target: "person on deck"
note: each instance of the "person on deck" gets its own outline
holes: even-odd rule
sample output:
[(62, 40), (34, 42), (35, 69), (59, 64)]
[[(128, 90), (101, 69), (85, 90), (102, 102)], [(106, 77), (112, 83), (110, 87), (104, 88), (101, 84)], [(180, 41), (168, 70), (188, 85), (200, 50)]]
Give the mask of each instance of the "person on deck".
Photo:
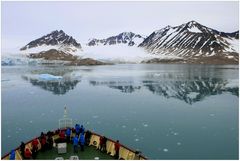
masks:
[(46, 136), (44, 135), (40, 138), (41, 140), (40, 139), (41, 145), (41, 150), (44, 151), (46, 150), (47, 143), (46, 142)]
[(104, 135), (102, 141), (102, 151), (104, 152), (108, 151), (106, 149), (106, 145), (107, 139)]
[(61, 143), (65, 142), (65, 134), (63, 130), (62, 131), (61, 130), (59, 134), (60, 142)]
[(12, 150), (10, 154), (9, 160), (10, 159), (11, 160), (15, 160), (15, 150)]
[(52, 149), (53, 147), (53, 139), (52, 135), (48, 135), (48, 140), (47, 138), (48, 145), (48, 149)]
[(32, 148), (36, 148), (34, 149), (38, 150), (38, 147), (39, 143), (37, 139), (35, 138), (32, 142)]
[(81, 151), (84, 151), (85, 140), (84, 133), (81, 133), (80, 138), (80, 143)]
[(75, 129), (76, 135), (78, 135), (79, 137), (80, 133), (80, 125), (78, 124), (75, 125)]
[(25, 149), (25, 145), (24, 142), (21, 142), (20, 148), (20, 152), (23, 159), (25, 159), (24, 153)]
[(114, 145), (115, 145), (115, 159), (119, 159), (119, 152), (120, 146), (119, 141), (118, 139)]
[[(32, 156), (34, 160), (35, 159), (37, 155), (39, 142), (38, 141), (36, 138), (32, 141), (32, 147), (31, 151), (32, 149), (31, 158)], [(25, 150), (25, 156), (27, 160), (28, 158), (26, 156), (26, 152)], [(30, 151), (29, 150), (29, 152), (30, 152)]]
[(32, 155), (32, 154), (29, 149), (30, 148), (26, 148), (24, 155), (25, 155), (25, 159), (31, 159)]
[(91, 132), (88, 130), (87, 129), (85, 136), (85, 145), (89, 145), (90, 144)]
[(66, 135), (66, 139), (67, 143), (70, 143), (71, 134), (71, 130), (72, 129), (68, 128), (65, 133)]
[(82, 124), (80, 128), (80, 133), (84, 133), (85, 131), (85, 129)]
[(78, 136), (76, 134), (75, 137), (74, 136), (73, 141), (74, 153), (77, 153), (78, 143)]
[(103, 137), (101, 135), (99, 138), (99, 145), (98, 149), (101, 151), (102, 151), (103, 141)]

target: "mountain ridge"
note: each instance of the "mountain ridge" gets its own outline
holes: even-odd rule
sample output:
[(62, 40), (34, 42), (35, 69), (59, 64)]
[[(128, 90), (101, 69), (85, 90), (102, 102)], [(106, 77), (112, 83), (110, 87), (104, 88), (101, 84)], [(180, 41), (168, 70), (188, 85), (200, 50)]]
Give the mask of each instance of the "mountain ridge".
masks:
[(82, 48), (80, 43), (77, 42), (73, 37), (68, 35), (62, 30), (55, 30), (50, 33), (32, 41), (31, 41), (26, 45), (19, 49), (21, 50), (21, 51), (37, 47), (45, 45), (48, 46), (72, 46), (77, 48), (80, 49)]
[(153, 54), (160, 55), (173, 55), (184, 58), (199, 57), (207, 57), (217, 55), (229, 56), (233, 56), (239, 52), (231, 42), (238, 40), (239, 36), (239, 32), (237, 31), (230, 33), (221, 32), (214, 29), (209, 28), (195, 21), (190, 21), (178, 26), (170, 27), (172, 26), (167, 26), (159, 30), (157, 30), (150, 34), (138, 47), (142, 47), (149, 52)]
[(97, 38), (90, 39), (88, 43), (87, 44), (88, 46), (105, 45), (110, 45), (123, 44), (127, 44), (129, 46), (137, 46), (144, 40), (144, 36), (139, 34), (136, 34), (132, 32), (123, 32), (117, 35), (108, 37), (109, 38), (101, 39), (95, 39)]

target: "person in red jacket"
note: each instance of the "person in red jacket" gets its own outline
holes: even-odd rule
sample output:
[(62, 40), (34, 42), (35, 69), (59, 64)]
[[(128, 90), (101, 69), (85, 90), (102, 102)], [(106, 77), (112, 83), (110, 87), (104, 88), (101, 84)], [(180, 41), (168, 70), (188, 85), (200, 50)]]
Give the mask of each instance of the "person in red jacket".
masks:
[(59, 135), (60, 141), (61, 143), (65, 142), (65, 133), (62, 129), (62, 131), (60, 131)]
[(44, 151), (46, 150), (46, 136), (43, 136), (41, 139), (41, 150)]
[(25, 153), (24, 152), (25, 159), (31, 159), (32, 155), (32, 154), (29, 149), (30, 148), (26, 148)]
[(115, 145), (115, 158), (118, 159), (119, 159), (119, 151), (120, 147), (119, 140), (117, 140), (114, 145)]
[(37, 139), (35, 138), (32, 142), (32, 148), (34, 148), (38, 150), (38, 145), (39, 143)]
[(103, 139), (103, 137), (101, 135), (99, 138), (99, 145), (98, 149), (101, 151), (102, 151)]

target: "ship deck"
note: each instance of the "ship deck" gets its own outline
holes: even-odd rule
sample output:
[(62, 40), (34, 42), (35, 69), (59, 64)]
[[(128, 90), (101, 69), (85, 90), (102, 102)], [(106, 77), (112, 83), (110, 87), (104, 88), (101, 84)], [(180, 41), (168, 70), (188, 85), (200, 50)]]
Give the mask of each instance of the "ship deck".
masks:
[(97, 150), (95, 146), (85, 146), (83, 151), (80, 150), (80, 146), (78, 149), (78, 152), (74, 154), (73, 145), (69, 143), (68, 145), (67, 143), (67, 153), (62, 154), (58, 154), (57, 148), (52, 148), (51, 150), (47, 150), (43, 152), (41, 151), (38, 152), (36, 160), (53, 160), (57, 158), (57, 157), (61, 157), (65, 159), (63, 160), (69, 160), (71, 156), (79, 156), (77, 157), (81, 160), (93, 160), (99, 158), (97, 159), (104, 160), (112, 160), (116, 159), (114, 157), (110, 155), (105, 152), (105, 153), (98, 150)]

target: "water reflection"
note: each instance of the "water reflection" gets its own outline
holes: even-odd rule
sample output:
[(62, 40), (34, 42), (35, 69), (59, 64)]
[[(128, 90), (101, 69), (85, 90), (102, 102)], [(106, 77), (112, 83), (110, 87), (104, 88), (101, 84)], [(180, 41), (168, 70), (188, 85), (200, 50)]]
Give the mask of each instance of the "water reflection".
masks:
[(232, 82), (219, 78), (207, 78), (195, 77), (192, 79), (182, 79), (178, 76), (175, 76), (179, 79), (175, 79), (171, 74), (170, 77), (166, 77), (164, 74), (164, 79), (150, 79), (142, 80), (140, 83), (130, 82), (127, 85), (127, 82), (115, 81), (108, 81), (110, 82), (104, 81), (89, 81), (90, 84), (94, 86), (106, 86), (110, 88), (117, 89), (125, 93), (132, 93), (138, 90), (142, 90), (146, 89), (156, 95), (162, 96), (166, 98), (173, 98), (178, 99), (190, 104), (200, 101), (209, 96), (214, 95), (223, 94), (221, 93), (228, 92), (232, 94), (232, 95), (239, 96), (238, 81)]
[[(50, 91), (54, 94), (59, 95), (63, 95), (67, 93), (69, 91), (74, 89), (79, 82), (81, 82), (81, 76), (77, 75), (74, 71), (70, 70), (57, 70), (53, 71), (49, 70), (48, 71), (38, 70), (34, 70), (36, 71), (32, 71), (31, 74), (23, 75), (22, 78), (27, 81), (29, 81), (32, 85), (37, 86), (45, 90)], [(50, 73), (50, 77), (51, 76), (53, 76), (53, 77), (47, 78), (42, 79), (42, 73)], [(54, 77), (54, 76), (57, 76), (62, 78), (60, 79), (53, 79)], [(44, 76), (46, 75), (48, 76), (49, 74), (44, 74)]]
[(119, 91), (126, 93), (131, 93), (141, 89), (141, 86), (135, 86), (131, 85), (131, 82), (124, 81), (120, 82), (122, 81), (118, 82), (120, 81), (111, 81), (107, 82), (106, 80), (106, 82), (102, 81), (104, 82), (97, 81), (93, 80), (95, 81), (89, 81), (90, 84), (94, 86), (108, 86), (109, 88), (121, 90)]

